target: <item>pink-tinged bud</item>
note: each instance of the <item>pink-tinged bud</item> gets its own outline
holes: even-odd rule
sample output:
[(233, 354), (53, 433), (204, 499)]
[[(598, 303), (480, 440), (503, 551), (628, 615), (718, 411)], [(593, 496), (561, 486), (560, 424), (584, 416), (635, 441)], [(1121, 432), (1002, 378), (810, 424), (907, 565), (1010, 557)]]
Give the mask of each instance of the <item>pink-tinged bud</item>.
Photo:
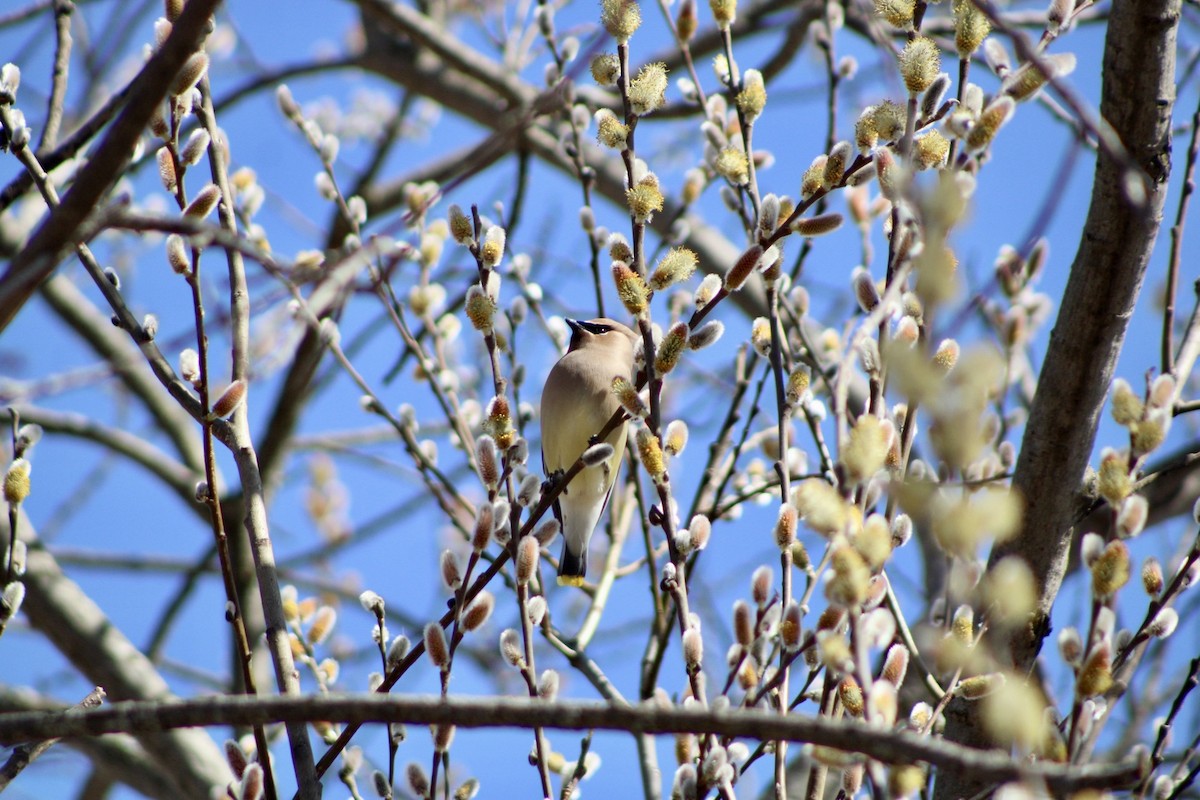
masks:
[(524, 665), (524, 657), (521, 645), (521, 638), (519, 633), (515, 630), (510, 628), (503, 631), (500, 637), (500, 649), (502, 656), (506, 662), (515, 667), (520, 667)]
[(184, 216), (195, 219), (205, 219), (216, 206), (221, 197), (220, 189), (214, 184), (210, 183), (197, 193), (190, 204), (184, 210)]
[(433, 739), (434, 749), (436, 753), (444, 753), (448, 751), (452, 743), (456, 730), (456, 726), (449, 724), (438, 724), (431, 726), (431, 734)]
[(694, 351), (703, 349), (713, 344), (720, 339), (724, 331), (724, 324), (718, 320), (711, 320), (692, 331), (687, 343), (689, 348)]
[(703, 642), (701, 634), (697, 628), (689, 627), (684, 633), (682, 639), (682, 646), (685, 664), (690, 675), (701, 669), (703, 658)]
[(214, 404), (211, 412), (215, 418), (226, 418), (236, 410), (244, 401), (247, 387), (245, 381), (239, 379), (230, 384)]
[(161, 182), (165, 190), (173, 193), (177, 185), (177, 176), (172, 155), (167, 147), (161, 147), (156, 154), (156, 160)]
[(771, 595), (771, 591), (773, 586), (773, 572), (770, 567), (764, 565), (757, 568), (752, 575), (751, 588), (751, 596), (755, 603), (760, 607), (765, 606)]
[(1104, 550), (1105, 542), (1102, 536), (1093, 532), (1085, 533), (1080, 542), (1081, 559), (1085, 567), (1090, 569), (1100, 557)]
[(793, 232), (805, 237), (811, 238), (833, 232), (839, 229), (843, 223), (843, 216), (835, 211), (811, 217), (798, 218), (791, 223), (790, 228)]
[(436, 622), (430, 622), (425, 627), (423, 633), (423, 639), (427, 655), (432, 664), (444, 672), (449, 666), (450, 656), (444, 633), (440, 625)]
[(428, 778), (420, 765), (414, 762), (410, 762), (406, 768), (406, 777), (409, 788), (414, 795), (418, 798), (424, 798), (429, 797), (430, 786)]
[(262, 797), (264, 776), (261, 765), (253, 763), (246, 767), (241, 779), (241, 784), (239, 794), (239, 800), (258, 800)]
[(1176, 381), (1173, 375), (1167, 374), (1157, 376), (1152, 382), (1149, 391), (1148, 404), (1154, 409), (1169, 409), (1175, 397)]
[(1074, 666), (1079, 664), (1083, 653), (1083, 646), (1081, 637), (1078, 630), (1073, 627), (1066, 627), (1059, 633), (1057, 641), (1060, 655), (1068, 665)]
[(799, 648), (803, 639), (803, 630), (802, 626), (803, 610), (797, 601), (791, 600), (785, 610), (780, 623), (779, 631), (782, 644), (786, 650), (793, 652)]
[(449, 590), (456, 591), (462, 586), (462, 580), (461, 573), (458, 561), (453, 552), (449, 550), (444, 550), (441, 554), (439, 562), (441, 578), (444, 584)]
[(540, 551), (537, 539), (533, 536), (525, 535), (518, 544), (516, 564), (517, 581), (519, 585), (529, 584), (537, 568)]
[(864, 267), (858, 266), (852, 272), (851, 276), (853, 289), (860, 308), (865, 313), (869, 313), (877, 307), (881, 299), (874, 280)]
[(789, 503), (784, 503), (780, 508), (774, 531), (775, 542), (781, 550), (788, 550), (796, 539), (796, 534), (798, 515), (796, 508)]
[(551, 517), (542, 521), (533, 531), (532, 535), (538, 542), (540, 546), (547, 546), (558, 535), (560, 528), (559, 522)]
[(903, 683), (908, 669), (910, 654), (906, 646), (902, 644), (894, 644), (888, 649), (881, 675), (881, 678), (890, 682), (896, 687), (900, 687)]
[(1148, 501), (1144, 496), (1135, 494), (1126, 498), (1118, 513), (1117, 524), (1118, 532), (1122, 538), (1130, 538), (1136, 536), (1144, 529), (1148, 516), (1149, 508)]
[(179, 97), (191, 91), (204, 76), (209, 66), (209, 58), (206, 52), (201, 51), (191, 55), (182, 67), (172, 83), (168, 93), (175, 97)]
[(492, 437), (485, 434), (476, 439), (476, 458), (481, 480), (489, 490), (494, 489), (498, 486), (500, 475), (496, 442)]
[(725, 276), (725, 289), (730, 292), (739, 290), (751, 273), (757, 266), (763, 254), (764, 250), (760, 244), (755, 244), (745, 251)]
[(541, 674), (537, 687), (538, 698), (552, 702), (557, 698), (560, 682), (558, 673), (552, 669), (547, 669)]
[(536, 627), (541, 625), (547, 610), (547, 604), (544, 597), (540, 596), (534, 596), (529, 599), (526, 604), (526, 615), (532, 625)]
[(734, 637), (736, 642), (744, 648), (750, 647), (754, 640), (754, 624), (753, 615), (749, 605), (745, 601), (738, 599), (734, 604)]
[(593, 467), (598, 466), (608, 461), (613, 456), (614, 450), (612, 445), (602, 442), (586, 449), (580, 458), (586, 467)]
[(881, 193), (885, 198), (893, 203), (900, 202), (906, 187), (906, 176), (904, 168), (899, 162), (890, 148), (884, 147), (877, 150), (874, 155), (874, 163)]
[(482, 552), (487, 546), (490, 541), (495, 526), (493, 508), (491, 503), (481, 503), (477, 511), (475, 525), (472, 537), (472, 547), (475, 552)]
[(463, 613), (462, 622), (463, 628), (469, 632), (474, 631), (482, 626), (489, 619), (495, 604), (495, 598), (490, 592), (481, 591)]
[(166, 245), (168, 262), (175, 274), (185, 275), (190, 272), (190, 262), (183, 237), (177, 234), (172, 234), (167, 237)]
[(195, 165), (200, 159), (208, 148), (210, 141), (210, 137), (207, 131), (203, 129), (196, 129), (189, 137), (185, 145), (180, 154), (180, 158), (183, 164), (188, 165)]
[(675, 22), (676, 31), (681, 42), (688, 43), (694, 35), (698, 25), (698, 18), (695, 0), (682, 0)]
[(691, 521), (688, 528), (692, 550), (700, 550), (704, 549), (708, 542), (711, 535), (711, 523), (707, 516), (701, 515), (695, 515)]
[(1168, 638), (1175, 630), (1178, 624), (1179, 618), (1178, 612), (1173, 608), (1168, 607), (1160, 610), (1148, 626), (1145, 632), (1150, 636), (1162, 639)]
[(865, 764), (858, 763), (849, 765), (843, 768), (842, 773), (842, 787), (846, 795), (852, 797), (857, 795), (861, 789), (863, 783), (865, 772)]

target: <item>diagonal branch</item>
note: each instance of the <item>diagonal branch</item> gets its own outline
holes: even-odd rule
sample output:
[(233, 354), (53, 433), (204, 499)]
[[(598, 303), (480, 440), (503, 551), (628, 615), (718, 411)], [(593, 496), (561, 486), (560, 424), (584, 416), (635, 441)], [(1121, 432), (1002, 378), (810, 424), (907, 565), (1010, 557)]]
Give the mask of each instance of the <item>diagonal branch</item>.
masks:
[(210, 18), (221, 0), (190, 0), (176, 21), (168, 38), (143, 68), (132, 88), (129, 101), (87, 163), (79, 172), (73, 186), (60, 205), (34, 234), (0, 279), (0, 331), (6, 328), (38, 286), (81, 241), (81, 226), (122, 174), (152, 115), (187, 59), (198, 50), (207, 34)]

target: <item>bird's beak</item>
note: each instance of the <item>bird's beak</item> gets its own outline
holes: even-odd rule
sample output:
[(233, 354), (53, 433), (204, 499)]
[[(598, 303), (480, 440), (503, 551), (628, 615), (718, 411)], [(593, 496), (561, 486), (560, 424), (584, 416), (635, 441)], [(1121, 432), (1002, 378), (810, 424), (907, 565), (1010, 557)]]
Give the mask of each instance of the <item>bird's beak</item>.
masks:
[(582, 321), (568, 318), (565, 321), (567, 325), (571, 328), (572, 332), (576, 334), (582, 331), (583, 329)]

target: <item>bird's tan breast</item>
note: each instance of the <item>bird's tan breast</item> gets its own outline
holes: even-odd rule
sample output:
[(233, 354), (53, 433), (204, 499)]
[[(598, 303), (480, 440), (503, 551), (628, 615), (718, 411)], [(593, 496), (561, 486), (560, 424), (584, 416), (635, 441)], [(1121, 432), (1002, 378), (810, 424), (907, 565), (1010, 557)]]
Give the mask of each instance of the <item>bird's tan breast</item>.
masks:
[[(590, 437), (599, 432), (619, 407), (619, 403), (611, 389), (612, 378), (619, 374), (616, 370), (610, 374), (579, 352), (571, 352), (562, 357), (550, 372), (544, 387), (541, 402), (542, 451), (545, 468), (549, 471), (568, 468), (586, 449)], [(613, 432), (606, 440), (616, 445), (620, 430)]]

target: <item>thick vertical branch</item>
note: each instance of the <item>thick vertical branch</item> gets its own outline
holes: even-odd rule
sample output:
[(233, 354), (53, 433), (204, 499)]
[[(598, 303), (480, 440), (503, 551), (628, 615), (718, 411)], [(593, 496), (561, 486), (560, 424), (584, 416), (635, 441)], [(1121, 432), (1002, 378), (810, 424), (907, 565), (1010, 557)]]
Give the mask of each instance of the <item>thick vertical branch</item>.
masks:
[[(1049, 616), (1066, 569), (1077, 497), (1071, 488), (1079, 486), (1091, 452), (1101, 411), (1160, 226), (1170, 167), (1170, 130), (1175, 94), (1176, 37), (1180, 14), (1179, 0), (1117, 0), (1112, 7), (1104, 52), (1101, 112), (1145, 175), (1133, 174), (1102, 152), (1098, 154), (1091, 205), (1039, 381), (1013, 480), (1026, 502), (1025, 521), (1017, 537), (994, 548), (990, 563), (1011, 555), (1022, 557), (1033, 570), (1038, 586), (1037, 606), (1029, 625), (1018, 629), (1008, 642), (994, 643), (1008, 649), (1012, 665), (1021, 672), (1030, 668), (1049, 629)], [(956, 701), (948, 711), (947, 739), (984, 745), (975, 710)], [(936, 798), (973, 796), (979, 788), (964, 775), (938, 781)], [(1135, 194), (1144, 188), (1146, 202), (1140, 209), (1128, 201), (1131, 185)]]

